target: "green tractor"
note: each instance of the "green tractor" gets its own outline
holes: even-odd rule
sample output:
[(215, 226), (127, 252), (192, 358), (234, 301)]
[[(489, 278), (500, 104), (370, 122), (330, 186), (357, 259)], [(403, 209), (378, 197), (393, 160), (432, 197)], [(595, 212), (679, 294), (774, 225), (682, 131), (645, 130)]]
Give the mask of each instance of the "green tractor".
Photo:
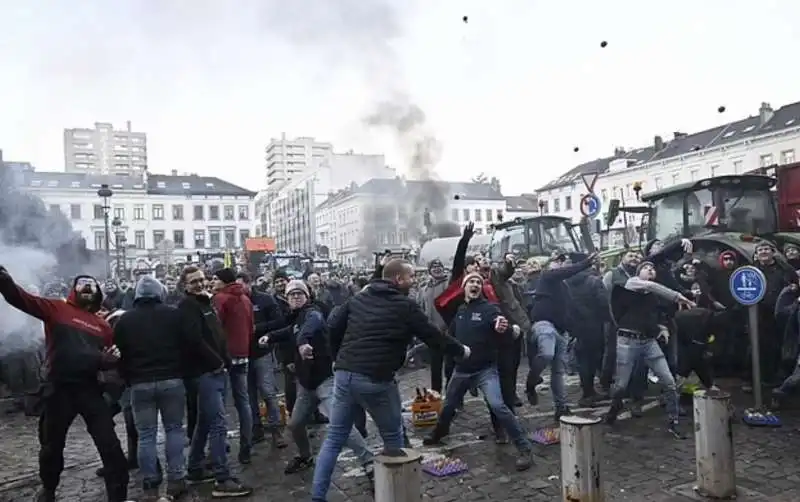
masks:
[(489, 247), (489, 257), (492, 262), (502, 262), (505, 256), (510, 253), (521, 259), (526, 259), (534, 257), (543, 264), (555, 253), (593, 253), (595, 249), (589, 230), (588, 220), (584, 217), (579, 224), (573, 224), (569, 218), (557, 216), (542, 215), (524, 218), (519, 217), (514, 219), (495, 224), (492, 231)]
[[(716, 258), (722, 251), (731, 250), (740, 255), (740, 263), (752, 263), (755, 249), (758, 242), (765, 240), (773, 243), (780, 247), (789, 242), (800, 243), (800, 235), (793, 233), (782, 233), (778, 231), (778, 214), (776, 201), (772, 190), (776, 182), (774, 178), (758, 175), (727, 175), (674, 186), (642, 195), (641, 200), (647, 203), (647, 207), (619, 207), (619, 201), (613, 201), (609, 208), (608, 221), (614, 222), (620, 212), (644, 213), (639, 230), (639, 249), (654, 239), (666, 242), (678, 238), (688, 238), (692, 240), (696, 254), (700, 257), (708, 257), (707, 263), (716, 263)], [(624, 251), (616, 250), (618, 256)]]

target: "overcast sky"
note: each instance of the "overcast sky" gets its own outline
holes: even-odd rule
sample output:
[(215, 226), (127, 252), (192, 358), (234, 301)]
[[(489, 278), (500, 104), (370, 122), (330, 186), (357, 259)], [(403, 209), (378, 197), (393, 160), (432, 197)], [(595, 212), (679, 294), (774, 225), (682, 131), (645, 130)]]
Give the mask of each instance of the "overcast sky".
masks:
[(392, 134), (364, 126), (363, 117), (374, 111), (376, 102), (402, 92), (427, 113), (426, 130), (440, 141), (443, 153), (435, 172), (442, 179), (463, 180), (480, 172), (500, 177), (507, 195), (532, 190), (581, 162), (610, 155), (615, 146), (643, 146), (676, 130), (690, 132), (757, 113), (761, 100), (776, 107), (799, 100), (800, 2), (789, 0), (603, 0), (216, 0), (80, 0), (30, 0), (0, 5), (0, 145), (7, 160), (31, 161), (40, 170), (63, 170), (62, 130), (108, 120), (120, 128), (130, 119), (135, 130), (148, 133), (150, 170), (161, 174), (174, 169), (219, 177), (255, 189), (264, 183), (264, 148), (271, 137), (304, 135), (332, 142), (338, 151), (386, 152), (392, 165), (403, 171), (407, 156)]

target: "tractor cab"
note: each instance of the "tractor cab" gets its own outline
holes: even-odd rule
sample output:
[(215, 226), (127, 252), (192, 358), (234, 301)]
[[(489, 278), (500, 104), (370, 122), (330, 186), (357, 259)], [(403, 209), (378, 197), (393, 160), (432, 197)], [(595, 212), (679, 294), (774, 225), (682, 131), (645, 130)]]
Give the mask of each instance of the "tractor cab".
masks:
[(649, 216), (646, 228), (648, 239), (667, 240), (674, 237), (682, 237), (689, 238), (710, 233), (736, 233), (757, 236), (767, 236), (776, 233), (778, 228), (777, 208), (771, 190), (775, 184), (775, 178), (756, 175), (734, 175), (712, 178), (659, 190), (642, 196), (642, 201), (647, 202), (649, 206)]
[(517, 218), (493, 225), (489, 248), (489, 258), (494, 262), (501, 262), (507, 254), (511, 253), (521, 259), (533, 257), (549, 258), (554, 252), (563, 253), (588, 253), (594, 251), (594, 247), (588, 227), (588, 221), (584, 219), (579, 225), (575, 225), (567, 218), (556, 216), (536, 216), (527, 218)]

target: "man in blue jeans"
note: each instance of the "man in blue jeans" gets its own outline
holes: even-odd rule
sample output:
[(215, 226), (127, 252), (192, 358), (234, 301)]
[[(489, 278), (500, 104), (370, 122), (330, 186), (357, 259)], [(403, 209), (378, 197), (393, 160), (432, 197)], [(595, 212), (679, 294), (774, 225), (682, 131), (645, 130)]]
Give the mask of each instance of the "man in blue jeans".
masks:
[(570, 296), (564, 281), (588, 269), (594, 264), (596, 252), (585, 259), (577, 261), (584, 256), (575, 254), (569, 258), (563, 254), (554, 257), (550, 262), (547, 269), (540, 274), (535, 292), (531, 311), (532, 331), (528, 340), (529, 373), (526, 384), (526, 394), (531, 405), (536, 405), (539, 400), (534, 386), (542, 381), (541, 374), (549, 364), (551, 371), (551, 379), (550, 383), (555, 409), (555, 420), (570, 413), (567, 403), (564, 376), (566, 369), (566, 359), (568, 344), (566, 332)]
[(434, 431), (424, 442), (429, 445), (437, 444), (448, 434), (451, 422), (455, 415), (456, 408), (463, 400), (464, 395), (472, 386), (481, 390), (493, 416), (518, 449), (517, 470), (528, 470), (533, 463), (532, 456), (532, 446), (516, 417), (503, 399), (499, 374), (497, 368), (498, 350), (507, 349), (508, 343), (515, 336), (509, 332), (508, 322), (496, 305), (489, 303), (482, 294), (484, 278), (478, 273), (467, 273), (463, 280), (465, 303), (460, 306), (449, 330), (456, 339), (470, 348), (470, 356), (457, 360), (455, 370), (448, 386), (443, 409)]
[(167, 463), (167, 495), (177, 498), (186, 493), (183, 423), (185, 398), (183, 379), (184, 367), (183, 350), (186, 342), (182, 336), (180, 320), (177, 310), (163, 303), (166, 293), (164, 286), (157, 280), (149, 276), (142, 276), (135, 287), (133, 309), (124, 313), (114, 326), (114, 341), (121, 353), (119, 368), (120, 374), (130, 386), (130, 394), (133, 417), (138, 437), (138, 455), (139, 467), (143, 480), (144, 501), (157, 500), (162, 477), (158, 464), (157, 443), (158, 419), (160, 414), (166, 434), (165, 454)]
[(312, 501), (325, 502), (338, 455), (351, 435), (357, 410), (361, 406), (372, 418), (384, 442), (386, 454), (403, 454), (402, 402), (394, 377), (405, 361), (407, 347), (415, 335), (432, 348), (454, 357), (467, 357), (470, 353), (469, 348), (443, 333), (430, 323), (416, 302), (407, 296), (414, 281), (414, 269), (408, 261), (395, 259), (384, 261), (376, 272), (383, 278), (373, 280), (362, 292), (350, 298), (328, 322), (330, 350), (335, 362), (333, 406), (326, 436), (317, 458), (312, 489)]
[[(186, 294), (178, 307), (181, 319), (181, 329), (188, 361), (186, 377), (195, 379), (197, 390), (198, 416), (189, 454), (187, 480), (192, 484), (215, 481), (211, 496), (219, 498), (249, 496), (253, 490), (231, 475), (226, 450), (227, 427), (226, 423), (225, 394), (228, 374), (226, 367), (231, 364), (222, 327), (211, 304), (211, 299), (205, 292), (205, 275), (198, 267), (190, 266), (184, 269), (181, 282), (186, 286)], [(205, 449), (208, 442), (213, 474), (205, 472)]]

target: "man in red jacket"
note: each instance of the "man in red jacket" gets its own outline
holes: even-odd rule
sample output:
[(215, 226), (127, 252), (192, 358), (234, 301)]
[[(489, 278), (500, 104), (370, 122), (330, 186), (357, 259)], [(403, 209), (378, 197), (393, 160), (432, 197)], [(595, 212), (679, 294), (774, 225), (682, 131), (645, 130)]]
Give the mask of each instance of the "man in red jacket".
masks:
[(127, 461), (115, 432), (112, 411), (103, 396), (104, 390), (99, 378), (101, 372), (115, 367), (120, 355), (112, 344), (112, 332), (108, 322), (95, 314), (100, 310), (103, 295), (96, 280), (88, 276), (77, 276), (66, 301), (43, 298), (29, 293), (16, 284), (5, 267), (0, 266), (0, 292), (8, 304), (44, 323), (46, 352), (44, 367), (44, 381), (41, 393), (42, 401), (42, 412), (39, 423), (39, 471), (42, 487), (37, 495), (36, 502), (55, 502), (56, 491), (64, 465), (63, 453), (68, 431), (77, 415), (82, 417), (104, 463), (107, 497), (110, 502), (122, 502), (126, 500), (129, 477)]
[(231, 357), (231, 367), (229, 371), (231, 389), (240, 424), (240, 443), (239, 460), (241, 464), (249, 464), (251, 459), (253, 419), (248, 390), (248, 366), (251, 340), (254, 332), (254, 317), (252, 304), (243, 285), (236, 282), (236, 271), (230, 268), (223, 268), (214, 273), (214, 288), (216, 293), (213, 298), (213, 304), (226, 336), (228, 351)]

